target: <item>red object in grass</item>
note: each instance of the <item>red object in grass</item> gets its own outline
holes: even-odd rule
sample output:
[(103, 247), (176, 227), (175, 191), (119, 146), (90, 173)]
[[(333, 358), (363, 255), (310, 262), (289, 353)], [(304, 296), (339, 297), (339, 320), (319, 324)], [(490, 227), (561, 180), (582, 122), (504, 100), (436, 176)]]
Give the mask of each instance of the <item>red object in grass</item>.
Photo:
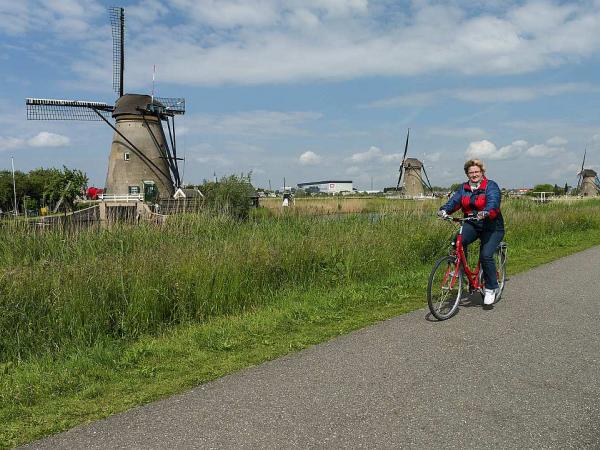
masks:
[(87, 189), (86, 194), (89, 200), (97, 200), (99, 195), (103, 193), (105, 191), (101, 188), (97, 188), (92, 186)]

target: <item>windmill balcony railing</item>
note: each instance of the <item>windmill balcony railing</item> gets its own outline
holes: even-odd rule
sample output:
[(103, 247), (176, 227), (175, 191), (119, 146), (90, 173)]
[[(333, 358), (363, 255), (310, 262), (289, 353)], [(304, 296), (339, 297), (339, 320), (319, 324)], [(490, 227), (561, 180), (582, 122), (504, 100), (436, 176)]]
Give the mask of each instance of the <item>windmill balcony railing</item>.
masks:
[(134, 202), (143, 201), (143, 194), (101, 194), (97, 196), (101, 201), (115, 202)]

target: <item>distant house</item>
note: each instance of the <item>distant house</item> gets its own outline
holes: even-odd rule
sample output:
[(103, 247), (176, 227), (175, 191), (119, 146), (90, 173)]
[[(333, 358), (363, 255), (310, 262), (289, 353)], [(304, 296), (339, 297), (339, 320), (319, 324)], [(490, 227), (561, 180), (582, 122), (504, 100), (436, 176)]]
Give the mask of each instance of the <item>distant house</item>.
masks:
[(320, 181), (300, 183), (297, 185), (298, 189), (302, 189), (308, 192), (317, 192), (331, 194), (335, 194), (345, 192), (353, 192), (353, 180), (323, 180), (325, 181)]
[(195, 198), (204, 198), (204, 196), (201, 192), (201, 191), (195, 188), (178, 188), (174, 194), (173, 197), (174, 199)]
[(521, 196), (526, 194), (532, 191), (532, 189), (530, 188), (515, 188), (517, 189), (512, 189), (508, 191), (508, 195), (513, 196)]

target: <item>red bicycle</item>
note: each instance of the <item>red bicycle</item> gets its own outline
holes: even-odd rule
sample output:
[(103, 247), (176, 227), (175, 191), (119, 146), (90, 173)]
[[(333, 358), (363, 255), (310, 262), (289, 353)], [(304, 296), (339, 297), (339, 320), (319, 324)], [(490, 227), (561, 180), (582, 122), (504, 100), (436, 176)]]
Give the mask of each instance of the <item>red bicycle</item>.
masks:
[[(485, 287), (479, 260), (474, 271), (469, 267), (462, 243), (462, 234), (464, 222), (480, 220), (475, 217), (458, 218), (448, 217), (449, 221), (460, 223), (460, 227), (452, 246), (450, 253), (436, 261), (429, 278), (428, 287), (428, 305), (433, 316), (440, 321), (450, 318), (457, 312), (463, 291), (463, 283), (468, 281), (469, 293), (479, 292), (483, 295)], [(494, 253), (499, 288), (497, 292), (495, 302), (500, 301), (506, 279), (505, 269), (507, 254), (507, 244), (503, 240)]]

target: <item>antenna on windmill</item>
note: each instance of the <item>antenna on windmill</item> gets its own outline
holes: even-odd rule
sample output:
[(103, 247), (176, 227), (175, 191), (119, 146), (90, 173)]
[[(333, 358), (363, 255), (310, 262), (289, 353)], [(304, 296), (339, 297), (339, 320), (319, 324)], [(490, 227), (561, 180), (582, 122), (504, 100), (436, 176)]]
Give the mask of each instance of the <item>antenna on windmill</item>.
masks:
[(152, 84), (151, 102), (153, 105), (154, 101), (155, 83), (156, 65), (153, 65)]

